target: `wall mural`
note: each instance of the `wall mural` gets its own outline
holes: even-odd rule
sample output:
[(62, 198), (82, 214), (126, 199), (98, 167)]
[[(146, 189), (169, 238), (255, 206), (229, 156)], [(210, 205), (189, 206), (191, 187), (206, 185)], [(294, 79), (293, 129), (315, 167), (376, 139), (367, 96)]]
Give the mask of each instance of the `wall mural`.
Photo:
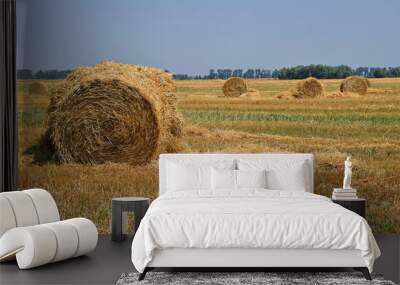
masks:
[[(302, 152), (315, 154), (315, 193), (331, 196), (333, 188), (343, 186), (344, 161), (348, 155), (352, 157), (352, 186), (358, 189), (358, 195), (368, 200), (367, 218), (374, 232), (400, 232), (400, 74), (381, 78), (349, 68), (345, 73), (329, 76), (317, 72), (318, 66), (276, 69), (274, 74), (260, 71), (246, 74), (241, 71), (215, 70), (204, 76), (188, 76), (167, 71), (165, 66), (149, 67), (138, 61), (109, 61), (110, 55), (86, 66), (76, 67), (71, 71), (53, 71), (53, 76), (34, 73), (21, 69), (18, 74), (19, 156), (19, 189), (38, 187), (48, 189), (56, 199), (62, 218), (81, 216), (87, 217), (96, 223), (100, 232), (110, 232), (111, 198), (118, 196), (144, 196), (154, 198), (158, 196), (158, 154), (174, 152), (216, 152), (239, 153), (278, 152)], [(332, 67), (322, 66), (329, 72)], [(307, 68), (306, 74), (298, 75)]]

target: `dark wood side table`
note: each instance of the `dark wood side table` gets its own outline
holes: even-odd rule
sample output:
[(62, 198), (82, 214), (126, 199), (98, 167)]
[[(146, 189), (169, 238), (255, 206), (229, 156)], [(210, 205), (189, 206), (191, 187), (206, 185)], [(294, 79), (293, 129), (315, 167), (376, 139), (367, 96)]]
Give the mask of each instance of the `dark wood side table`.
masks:
[(361, 198), (355, 198), (357, 199), (346, 200), (342, 200), (332, 199), (333, 202), (342, 206), (343, 207), (356, 213), (364, 218), (366, 217), (366, 200)]
[(122, 241), (126, 239), (127, 225), (127, 212), (131, 211), (134, 215), (135, 231), (136, 232), (139, 226), (140, 222), (144, 216), (150, 204), (150, 199), (143, 197), (120, 197), (112, 199), (112, 241)]

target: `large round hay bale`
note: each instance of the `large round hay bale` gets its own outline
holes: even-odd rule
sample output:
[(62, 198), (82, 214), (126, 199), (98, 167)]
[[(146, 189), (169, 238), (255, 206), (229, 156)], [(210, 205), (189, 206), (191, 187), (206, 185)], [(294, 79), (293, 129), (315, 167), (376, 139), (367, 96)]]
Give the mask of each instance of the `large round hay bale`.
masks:
[(359, 76), (350, 76), (343, 80), (340, 86), (340, 91), (343, 92), (349, 92), (356, 93), (362, 95), (366, 94), (369, 86), (369, 82), (366, 78)]
[(247, 92), (247, 85), (245, 81), (242, 78), (238, 77), (230, 77), (224, 84), (222, 89), (225, 96), (230, 97), (238, 97), (243, 94)]
[(291, 95), (296, 98), (313, 98), (321, 96), (323, 96), (325, 92), (324, 87), (321, 82), (317, 79), (313, 77), (309, 77), (305, 79), (298, 82), (295, 87), (291, 90)]
[(156, 158), (163, 152), (174, 152), (174, 146), (177, 150), (181, 149), (178, 139), (182, 134), (182, 119), (177, 115), (176, 104), (175, 87), (169, 75), (162, 70), (140, 66), (103, 62), (93, 67), (81, 67), (70, 74), (58, 88), (53, 91), (48, 111), (49, 136), (56, 153), (56, 157), (62, 162), (93, 163), (114, 162), (124, 162), (136, 165), (144, 164)]
[(48, 90), (45, 84), (41, 82), (36, 81), (31, 83), (30, 83), (28, 87), (28, 93), (32, 95), (43, 95), (47, 94)]

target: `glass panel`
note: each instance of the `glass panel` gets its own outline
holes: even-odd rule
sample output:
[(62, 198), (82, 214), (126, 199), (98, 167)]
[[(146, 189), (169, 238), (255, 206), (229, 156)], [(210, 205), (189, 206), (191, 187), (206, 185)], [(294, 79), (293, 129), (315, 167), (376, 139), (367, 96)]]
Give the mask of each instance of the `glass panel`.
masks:
[[(164, 1), (122, 1), (18, 0), (18, 59), (19, 189), (39, 187), (49, 190), (56, 200), (63, 218), (83, 216), (94, 221), (102, 233), (109, 232), (110, 205), (112, 197), (143, 196), (155, 199), (158, 195), (158, 154), (168, 152), (211, 152), (230, 153), (289, 152), (311, 153), (315, 154), (315, 193), (330, 197), (334, 187), (342, 187), (344, 160), (351, 155), (353, 164), (352, 185), (368, 203), (368, 221), (375, 232), (400, 232), (400, 73), (398, 25), (398, 3), (368, 2), (358, 6), (345, 4), (290, 1), (293, 7), (288, 9), (286, 1)], [(366, 77), (352, 84), (342, 85), (343, 78), (352, 75)], [(241, 77), (235, 81), (223, 86), (229, 77)], [(156, 66), (157, 70), (129, 65)], [(373, 18), (367, 17), (365, 11), (374, 11)], [(301, 81), (310, 75), (319, 79)], [(106, 63), (98, 64), (106, 60), (127, 64)], [(75, 71), (80, 65), (89, 67)]]

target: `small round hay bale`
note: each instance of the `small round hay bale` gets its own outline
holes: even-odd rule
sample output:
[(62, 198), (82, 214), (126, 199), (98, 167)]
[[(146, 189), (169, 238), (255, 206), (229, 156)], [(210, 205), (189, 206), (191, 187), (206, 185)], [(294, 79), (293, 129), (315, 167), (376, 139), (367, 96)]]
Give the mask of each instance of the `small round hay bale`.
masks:
[(343, 80), (340, 86), (340, 91), (343, 92), (349, 92), (356, 93), (362, 95), (366, 94), (367, 92), (369, 81), (366, 80), (366, 78), (359, 76), (350, 76)]
[(173, 93), (176, 89), (169, 75), (162, 70), (140, 66), (114, 63), (110, 62), (103, 62), (93, 67), (81, 67), (70, 74), (59, 87), (53, 90), (48, 111), (48, 127), (50, 139), (54, 147), (58, 160), (62, 162), (84, 163), (125, 162), (134, 165), (141, 165), (156, 159), (161, 152), (174, 152), (182, 149), (178, 138), (182, 137), (182, 120), (178, 115), (176, 109), (176, 97)]
[(36, 95), (43, 95), (47, 94), (48, 90), (45, 84), (41, 82), (36, 81), (34, 82), (29, 84), (28, 91), (29, 94)]
[(309, 77), (305, 79), (300, 81), (296, 84), (295, 88), (291, 90), (291, 93), (293, 97), (298, 98), (313, 98), (321, 96), (323, 96), (325, 92), (322, 83), (317, 79), (313, 77)]
[(226, 97), (238, 97), (243, 94), (247, 92), (247, 85), (245, 81), (242, 78), (238, 77), (231, 77), (224, 83), (223, 88), (223, 92)]

